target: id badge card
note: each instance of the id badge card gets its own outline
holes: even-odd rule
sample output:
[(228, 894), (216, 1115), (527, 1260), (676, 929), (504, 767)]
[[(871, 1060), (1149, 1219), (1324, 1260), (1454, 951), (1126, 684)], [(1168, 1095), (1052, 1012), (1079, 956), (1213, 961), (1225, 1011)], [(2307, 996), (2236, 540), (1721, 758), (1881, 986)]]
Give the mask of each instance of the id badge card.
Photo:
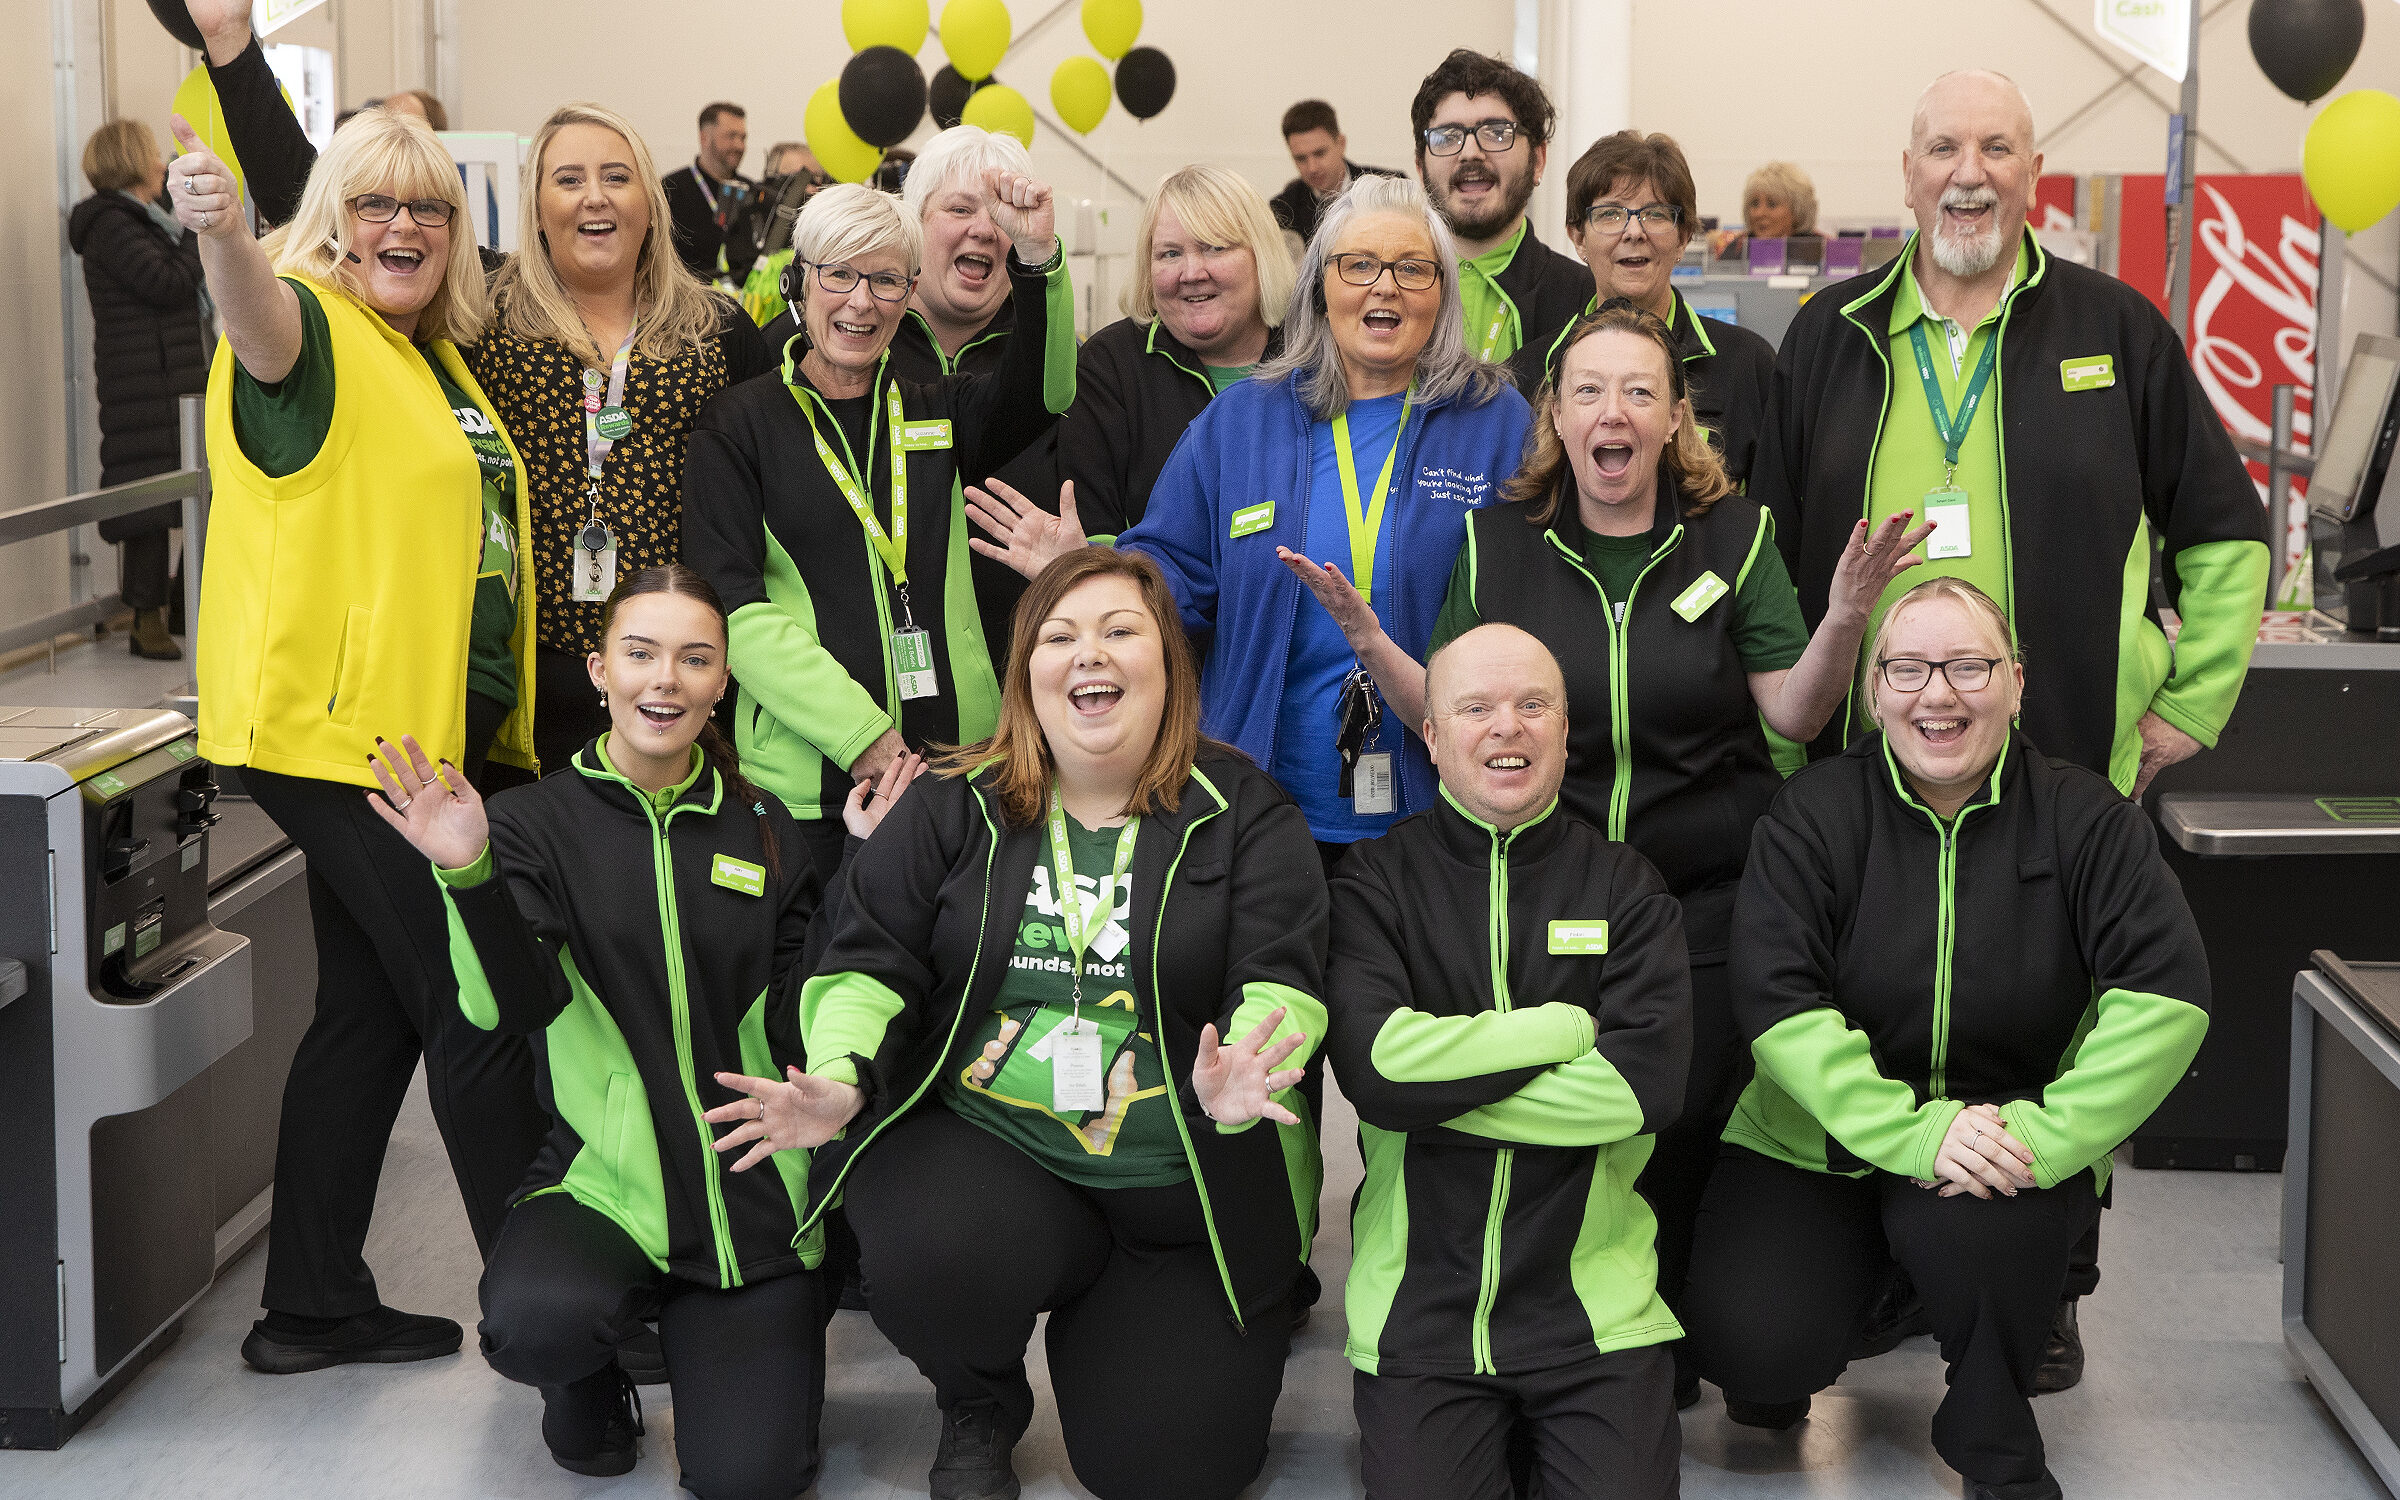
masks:
[(1926, 542), (1926, 556), (1930, 561), (1971, 557), (1971, 526), (1968, 493), (1952, 486), (1928, 491), (1923, 502), (1923, 518), (1936, 528)]
[(920, 627), (911, 626), (895, 630), (891, 637), (892, 655), (901, 698), (905, 701), (935, 697), (939, 691), (929, 633)]
[(1354, 811), (1359, 816), (1388, 815), (1396, 811), (1393, 754), (1389, 752), (1370, 752), (1359, 756), (1354, 769)]
[(1106, 1106), (1101, 1032), (1094, 1021), (1071, 1020), (1056, 1028), (1046, 1040), (1050, 1050), (1054, 1111), (1062, 1114), (1095, 1112)]
[(617, 560), (614, 538), (606, 525), (595, 519), (578, 532), (571, 558), (570, 598), (576, 602), (605, 603), (615, 589)]

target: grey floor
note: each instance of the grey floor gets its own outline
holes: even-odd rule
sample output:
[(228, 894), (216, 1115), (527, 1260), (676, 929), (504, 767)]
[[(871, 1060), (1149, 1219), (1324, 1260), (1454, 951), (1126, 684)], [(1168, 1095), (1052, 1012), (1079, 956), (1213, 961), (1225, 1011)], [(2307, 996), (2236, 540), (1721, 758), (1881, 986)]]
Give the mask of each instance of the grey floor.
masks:
[[(2196, 1497), (2374, 1500), (2385, 1492), (2281, 1348), (2276, 1234), (2279, 1176), (2124, 1171), (2106, 1227), (2105, 1284), (2082, 1308), (2090, 1365), (2082, 1386), (2037, 1403), (2054, 1471), (2077, 1500), (2187, 1500)], [(0, 1498), (52, 1500), (321, 1496), (347, 1500), (677, 1496), (671, 1395), (649, 1392), (650, 1436), (639, 1468), (617, 1481), (582, 1480), (551, 1465), (537, 1435), (538, 1395), (498, 1379), (473, 1353), (429, 1363), (270, 1378), (247, 1371), (235, 1351), (256, 1306), (264, 1251), (252, 1250), (190, 1313), (180, 1338), (59, 1453), (0, 1452)], [(1959, 1495), (1959, 1479), (1931, 1452), (1925, 1429), (1942, 1388), (1942, 1367), (1928, 1339), (1854, 1368), (1795, 1432), (1775, 1436), (1729, 1425), (1713, 1390), (1684, 1419), (1686, 1497), (1931, 1500)], [(920, 1495), (936, 1432), (928, 1388), (859, 1313), (842, 1313), (832, 1330), (821, 1500)], [(388, 1303), (474, 1323), (477, 1262), (420, 1083), (391, 1142), (369, 1254)], [(1268, 1465), (1250, 1500), (1329, 1500), (1360, 1495), (1338, 1300), (1330, 1298), (1298, 1341), (1288, 1368)], [(188, 680), (188, 669), (131, 662), (114, 641), (65, 654), (55, 679), (36, 667), (0, 677), (0, 704), (144, 703)], [(1318, 1267), (1335, 1288), (1347, 1267), (1346, 1203), (1359, 1175), (1350, 1110), (1332, 1100), (1325, 1133), (1330, 1147)], [(1030, 1500), (1079, 1497), (1046, 1398), (1016, 1460)]]

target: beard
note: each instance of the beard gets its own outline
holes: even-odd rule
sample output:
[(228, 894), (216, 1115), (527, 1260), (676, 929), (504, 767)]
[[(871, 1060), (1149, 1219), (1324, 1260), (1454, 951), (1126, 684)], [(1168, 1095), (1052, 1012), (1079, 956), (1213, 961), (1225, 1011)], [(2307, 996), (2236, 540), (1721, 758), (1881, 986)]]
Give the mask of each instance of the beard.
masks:
[[(1511, 153), (1511, 160), (1496, 167), (1487, 162), (1463, 164), (1454, 173), (1449, 186), (1431, 193), (1432, 203), (1456, 236), (1470, 241), (1496, 237), (1523, 213), (1535, 187), (1531, 148)], [(1458, 183), (1458, 173), (1474, 173), (1477, 180), (1495, 181), (1500, 189), (1489, 207), (1470, 217), (1465, 216), (1454, 201), (1454, 190)]]
[[(1987, 188), (1974, 190), (1954, 189), (1944, 192), (1938, 206), (1934, 232), (1927, 243), (1935, 263), (1947, 274), (1962, 278), (1973, 278), (1991, 270), (2000, 257), (2006, 239), (1997, 215), (1998, 201), (1997, 194)], [(1995, 211), (1982, 234), (1951, 233), (1944, 210), (1952, 206), (1989, 208)]]

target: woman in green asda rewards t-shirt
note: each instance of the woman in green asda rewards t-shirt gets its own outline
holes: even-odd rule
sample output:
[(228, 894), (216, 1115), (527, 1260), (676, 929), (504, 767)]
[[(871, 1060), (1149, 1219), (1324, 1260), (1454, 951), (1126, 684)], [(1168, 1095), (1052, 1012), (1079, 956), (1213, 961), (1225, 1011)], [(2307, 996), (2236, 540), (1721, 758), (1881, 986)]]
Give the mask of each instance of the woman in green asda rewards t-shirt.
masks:
[(362, 805), (377, 728), (404, 724), (422, 734), (428, 753), (473, 772), (486, 756), (530, 766), (532, 600), (522, 548), (527, 488), (513, 445), (457, 350), (485, 321), (485, 293), (455, 162), (421, 120), (376, 110), (351, 121), (317, 162), (289, 224), (259, 241), (243, 222), (233, 175), (180, 121), (169, 179), (178, 219), (193, 231), (226, 330), (208, 390), (208, 446), (214, 493), (198, 633), (199, 740), (306, 854), (318, 976), (316, 1011), (285, 1084), (262, 1319), (242, 1348), (252, 1366), (273, 1373), (434, 1357), (458, 1350), (459, 1325), (384, 1308), (362, 1253), (390, 1128), (423, 1054), (430, 1098), (480, 1248), (486, 1250), (545, 1129), (523, 1040), (480, 1034), (458, 1020), (442, 905), (421, 861)]
[(1154, 560), (1086, 547), (1041, 572), (1019, 607), (998, 732), (914, 787), (838, 884), (825, 919), (825, 951), (801, 1003), (810, 1074), (790, 1083), (754, 1080), (775, 1146), (816, 1145), (810, 1190), (819, 1207), (838, 1194), (858, 1239), (875, 1322), (932, 1382), (945, 1420), (929, 1488), (934, 1496), (1016, 1495), (1010, 1452), (1033, 1415), (1022, 1359), (1038, 1315), (1047, 1312), (1048, 1365), (1067, 1450), (1081, 1484), (1105, 1500), (1230, 1500), (1260, 1472), (1292, 1327), (1290, 1296), (1311, 1231), (1321, 1166), (1296, 1083), (1320, 1032), (1327, 895), (1304, 819), (1278, 787), (1246, 758), (1200, 738), (1198, 685), (1173, 599)]

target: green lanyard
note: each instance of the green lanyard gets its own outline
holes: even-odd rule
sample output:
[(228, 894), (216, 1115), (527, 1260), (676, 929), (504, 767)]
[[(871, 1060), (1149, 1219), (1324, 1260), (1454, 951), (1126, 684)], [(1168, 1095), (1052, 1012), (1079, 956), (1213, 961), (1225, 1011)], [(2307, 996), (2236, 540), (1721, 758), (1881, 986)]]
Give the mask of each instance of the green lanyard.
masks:
[(1117, 887), (1130, 867), (1138, 834), (1139, 816), (1129, 817), (1117, 840), (1112, 873), (1092, 908), (1086, 908), (1077, 889), (1067, 826), (1060, 793), (1055, 781), (1048, 805), (1048, 832), (1052, 855), (1055, 896), (1073, 956), (1073, 970), (1071, 982), (1072, 1022), (1080, 1017), (1080, 982), (1084, 967), (1084, 956), (1093, 938), (1113, 913)]
[(1946, 488), (1955, 474), (1963, 444), (1995, 366), (1998, 340), (1997, 329), (1987, 340), (1972, 376), (1963, 393), (1956, 424), (1952, 425), (1936, 375), (1923, 318), (1909, 326), (1916, 361), (1936, 431), (1944, 444), (1947, 469), (1943, 483)]
[(1390, 484), (1413, 401), (1413, 383), (1403, 403), (1399, 425), (1375, 486), (1371, 503), (1362, 504), (1345, 411), (1331, 420), (1338, 470), (1344, 494), (1344, 513), (1348, 528), (1352, 565), (1352, 582), (1361, 596), (1370, 600), (1377, 547), (1389, 496)]
[[(879, 522), (864, 492), (864, 480), (850, 465), (837, 458), (819, 430), (809, 403), (796, 388), (793, 393), (809, 423), (816, 451), (827, 473), (860, 522), (874, 550), (900, 590), (904, 609), (906, 605), (908, 520), (907, 469), (902, 442), (903, 413), (900, 393), (895, 385), (887, 388), (892, 453), (891, 472), (891, 526), (889, 534)], [(874, 437), (872, 420), (868, 442), (871, 453)], [(849, 444), (843, 436), (845, 453)]]

